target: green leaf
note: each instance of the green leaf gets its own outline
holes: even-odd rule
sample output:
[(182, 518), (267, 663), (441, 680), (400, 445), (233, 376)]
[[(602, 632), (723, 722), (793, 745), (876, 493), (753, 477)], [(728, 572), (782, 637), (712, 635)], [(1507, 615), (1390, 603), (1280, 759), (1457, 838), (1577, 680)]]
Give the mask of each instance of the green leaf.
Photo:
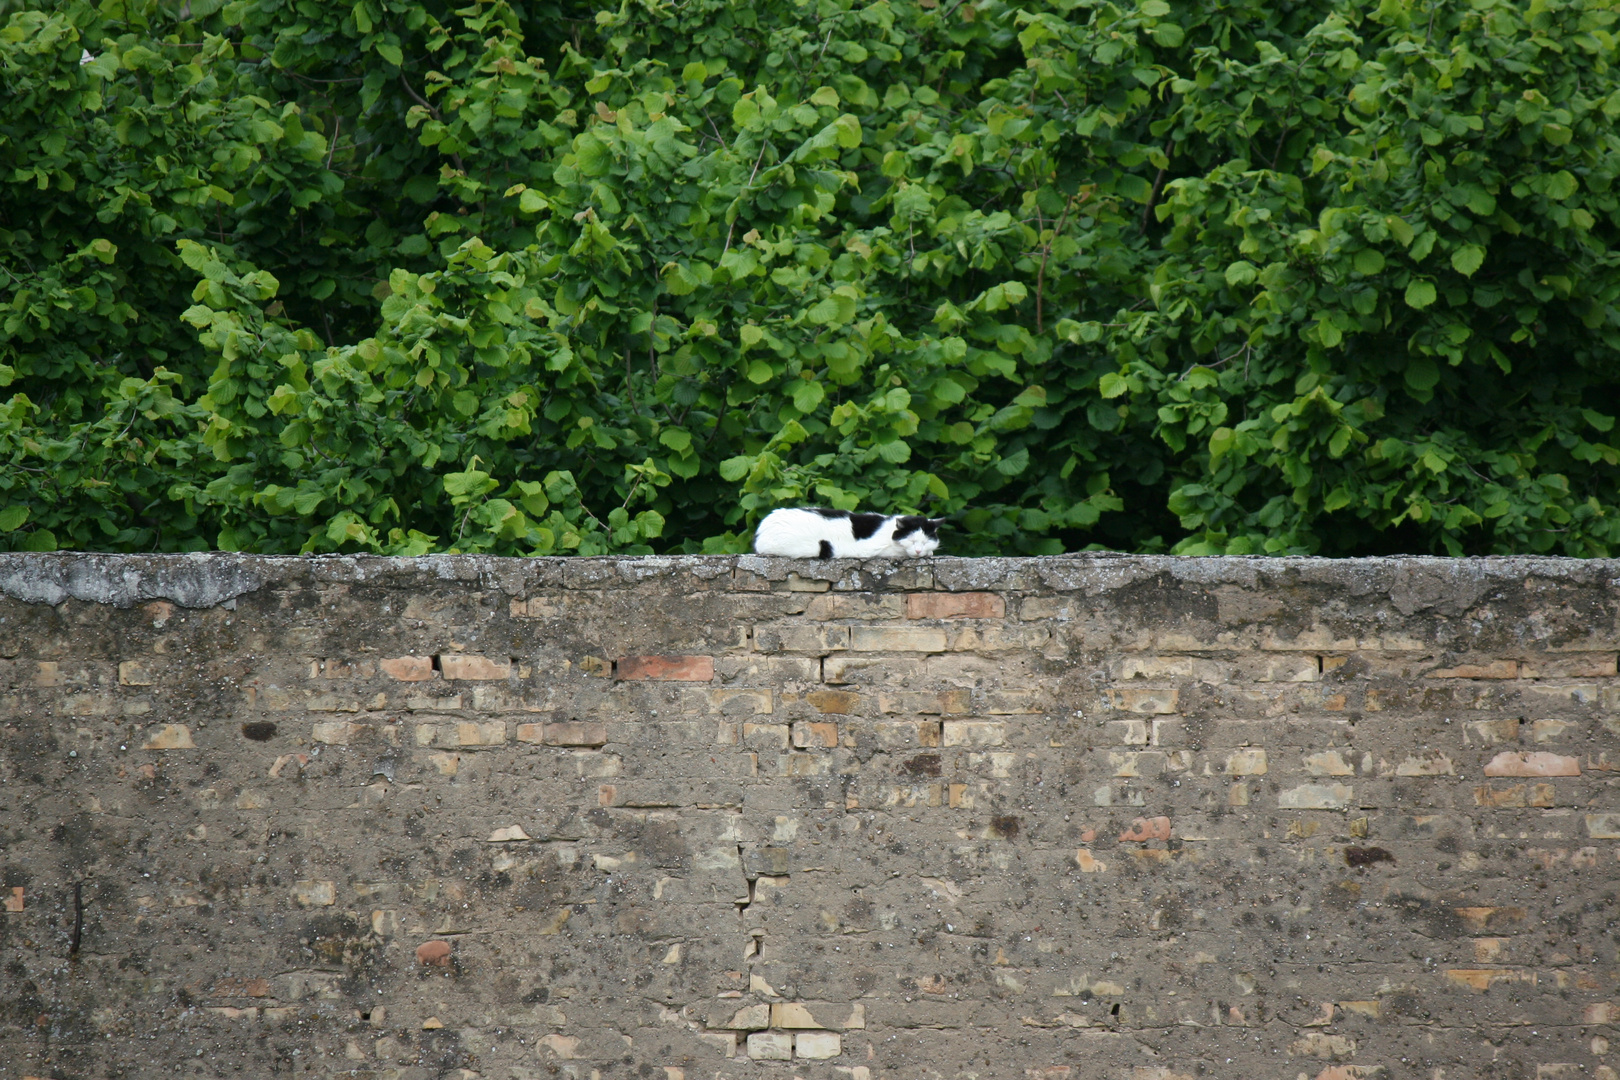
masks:
[(812, 413), (825, 397), (825, 392), (819, 382), (809, 381), (801, 381), (799, 385), (794, 388), (792, 397), (795, 408), (801, 413), (806, 414)]
[(756, 359), (749, 364), (746, 370), (746, 375), (749, 381), (756, 384), (762, 385), (771, 381), (775, 378), (775, 371), (768, 362)]
[(395, 68), (403, 66), (403, 53), (398, 45), (386, 42), (380, 42), (373, 46), (378, 55)]
[(1375, 249), (1367, 248), (1357, 252), (1353, 259), (1352, 264), (1355, 271), (1361, 274), (1369, 276), (1380, 272), (1384, 269), (1385, 261), (1383, 254)]
[(1422, 279), (1412, 279), (1405, 291), (1405, 302), (1414, 309), (1422, 310), (1433, 304), (1436, 298), (1436, 291), (1433, 283)]
[(30, 507), (26, 505), (13, 503), (0, 510), (0, 532), (9, 533), (14, 531), (27, 521), (30, 514)]
[(1451, 264), (1455, 270), (1464, 275), (1470, 277), (1483, 265), (1485, 254), (1484, 248), (1477, 245), (1465, 245), (1455, 250), (1451, 257)]
[(1258, 272), (1255, 266), (1247, 261), (1239, 260), (1228, 265), (1225, 271), (1225, 280), (1228, 285), (1235, 287), (1251, 284), (1256, 280)]
[(1103, 398), (1110, 399), (1118, 397), (1124, 394), (1128, 388), (1127, 380), (1118, 373), (1110, 372), (1102, 375), (1099, 381), (1099, 390)]
[(1435, 362), (1427, 357), (1419, 357), (1409, 362), (1404, 372), (1404, 380), (1409, 387), (1421, 395), (1425, 395), (1432, 391), (1439, 381), (1439, 370)]
[(589, 132), (584, 132), (575, 138), (574, 145), (580, 170), (585, 176), (596, 177), (604, 175), (609, 171), (613, 160), (611, 152), (602, 141)]

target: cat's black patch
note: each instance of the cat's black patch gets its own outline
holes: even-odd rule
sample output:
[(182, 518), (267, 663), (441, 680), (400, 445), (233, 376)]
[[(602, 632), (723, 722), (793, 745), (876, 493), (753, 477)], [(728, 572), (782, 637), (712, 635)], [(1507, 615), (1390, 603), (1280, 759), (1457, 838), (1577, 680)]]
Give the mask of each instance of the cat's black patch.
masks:
[(833, 556), (833, 548), (830, 541), (824, 539), (819, 542), (819, 553), (818, 557), (823, 560), (830, 560)]
[(897, 519), (893, 539), (898, 540), (915, 532), (920, 531), (930, 538), (937, 539), (937, 532), (940, 519), (931, 519), (919, 516), (907, 515)]
[(873, 513), (855, 513), (849, 515), (853, 538), (857, 540), (863, 540), (872, 537), (879, 529), (886, 519), (884, 515)]
[(807, 508), (812, 512), (817, 514), (828, 520), (837, 520), (851, 517), (851, 512), (837, 509), (819, 508)]

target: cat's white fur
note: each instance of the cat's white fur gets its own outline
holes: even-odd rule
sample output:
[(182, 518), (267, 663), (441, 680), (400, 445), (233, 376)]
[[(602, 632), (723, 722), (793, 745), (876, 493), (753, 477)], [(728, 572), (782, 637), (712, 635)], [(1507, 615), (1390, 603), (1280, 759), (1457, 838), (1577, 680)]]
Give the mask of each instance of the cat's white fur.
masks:
[(754, 546), (756, 553), (801, 558), (829, 558), (822, 544), (830, 544), (830, 558), (919, 557), (933, 553), (939, 546), (938, 537), (917, 526), (898, 538), (894, 534), (908, 522), (928, 521), (930, 528), (937, 528), (938, 520), (887, 515), (869, 536), (857, 538), (851, 517), (829, 517), (813, 509), (784, 508), (771, 512), (757, 527)]

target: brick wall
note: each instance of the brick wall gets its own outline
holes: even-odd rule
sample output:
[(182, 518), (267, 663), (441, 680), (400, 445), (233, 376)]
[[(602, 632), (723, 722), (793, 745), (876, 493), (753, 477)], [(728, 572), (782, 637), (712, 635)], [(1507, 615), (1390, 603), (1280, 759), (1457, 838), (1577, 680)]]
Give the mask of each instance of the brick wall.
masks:
[(1620, 565), (1556, 560), (1283, 560), (1084, 557), (812, 564), (749, 557), (556, 560), (6, 556), (0, 559), (0, 1068), (3, 1077), (308, 1076), (706, 1080), (1349, 1078), (1608, 1078), (1619, 1069)]

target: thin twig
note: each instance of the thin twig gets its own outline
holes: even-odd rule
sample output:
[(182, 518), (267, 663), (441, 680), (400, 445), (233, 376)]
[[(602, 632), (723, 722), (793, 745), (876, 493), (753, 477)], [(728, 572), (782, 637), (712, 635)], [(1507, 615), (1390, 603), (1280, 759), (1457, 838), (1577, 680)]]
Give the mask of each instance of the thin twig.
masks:
[[(769, 144), (768, 141), (763, 140), (750, 177), (742, 192), (738, 195), (733, 205), (741, 200), (751, 187), (758, 172), (766, 149)], [(721, 257), (722, 261), (729, 249), (735, 225), (735, 218), (728, 226), (727, 236)]]
[[(1075, 199), (1081, 195), (1077, 192), (1069, 197), (1052, 234), (1052, 239), (1047, 241), (1041, 249), (1041, 259), (1037, 280), (1037, 334), (1043, 333), (1044, 325), (1043, 319), (1044, 297), (1044, 274), (1053, 243), (1061, 234)], [(1089, 196), (1089, 191), (1081, 198), (1082, 204)]]
[(1141, 234), (1146, 235), (1152, 213), (1162, 192), (1167, 171), (1170, 154), (1173, 147), (1173, 135), (1167, 138), (1164, 148), (1164, 152), (1167, 162), (1166, 166), (1159, 169), (1154, 180), (1148, 201), (1143, 212), (1140, 228)]

